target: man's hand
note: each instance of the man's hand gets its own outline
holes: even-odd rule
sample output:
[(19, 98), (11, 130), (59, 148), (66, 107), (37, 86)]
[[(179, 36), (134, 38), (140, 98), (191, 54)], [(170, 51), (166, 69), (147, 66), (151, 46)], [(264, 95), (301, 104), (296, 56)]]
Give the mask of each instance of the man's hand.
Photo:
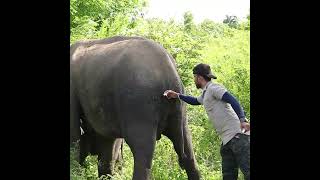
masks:
[(163, 95), (167, 97), (169, 99), (174, 98), (178, 98), (179, 93), (176, 92), (171, 90), (166, 90)]
[(250, 124), (247, 122), (241, 122), (240, 126), (242, 131), (244, 128), (244, 133), (248, 131), (250, 131)]

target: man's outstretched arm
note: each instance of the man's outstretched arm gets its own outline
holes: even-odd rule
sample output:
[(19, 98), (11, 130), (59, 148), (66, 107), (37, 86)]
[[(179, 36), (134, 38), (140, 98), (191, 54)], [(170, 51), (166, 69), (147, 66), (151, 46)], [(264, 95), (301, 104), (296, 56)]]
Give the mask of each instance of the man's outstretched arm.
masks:
[(179, 99), (180, 99), (187, 103), (191, 105), (200, 105), (200, 104), (197, 99), (197, 98), (194, 97), (181, 94), (178, 94)]
[(200, 104), (197, 99), (197, 98), (190, 96), (184, 95), (171, 90), (168, 90), (164, 92), (164, 96), (165, 96), (169, 99), (174, 98), (178, 98), (189, 104), (194, 105), (200, 105)]

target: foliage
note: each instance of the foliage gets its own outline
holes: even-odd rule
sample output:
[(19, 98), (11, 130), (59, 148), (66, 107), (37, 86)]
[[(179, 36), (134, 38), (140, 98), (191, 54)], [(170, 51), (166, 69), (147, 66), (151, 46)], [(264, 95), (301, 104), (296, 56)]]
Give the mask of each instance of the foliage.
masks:
[(194, 27), (195, 25), (193, 21), (193, 18), (194, 20), (192, 13), (190, 11), (186, 11), (188, 12), (185, 12), (183, 18), (184, 16), (184, 27), (186, 32), (190, 32)]
[(222, 21), (224, 22), (223, 23), (227, 24), (229, 27), (234, 28), (238, 28), (239, 24), (238, 22), (238, 18), (236, 16), (232, 16), (226, 15), (226, 19)]
[[(192, 68), (198, 63), (202, 62), (210, 65), (213, 71), (218, 76), (217, 82), (223, 85), (239, 100), (245, 111), (248, 118), (250, 118), (250, 14), (244, 22), (236, 21), (237, 26), (229, 25), (236, 22), (232, 17), (223, 23), (213, 21), (208, 19), (198, 24), (193, 23), (193, 15), (189, 12), (184, 13), (184, 21), (180, 23), (173, 20), (166, 21), (155, 18), (146, 20), (143, 16), (144, 7), (146, 7), (146, 1), (140, 0), (128, 1), (130, 0), (71, 0), (70, 13), (71, 11), (71, 43), (78, 40), (110, 37), (114, 35), (142, 36), (155, 41), (162, 45), (175, 58), (178, 71), (186, 90), (185, 94), (196, 96), (200, 95), (201, 91), (196, 88), (193, 82)], [(221, 141), (211, 124), (202, 106), (193, 106), (187, 105), (187, 117), (192, 136), (193, 145), (196, 158), (203, 180), (217, 180), (221, 179), (221, 164), (220, 147)], [(169, 139), (164, 136), (157, 142), (153, 160), (152, 173), (152, 179), (156, 180), (171, 179), (187, 179), (185, 171), (180, 168), (178, 163), (177, 156)], [(70, 149), (70, 173), (71, 179), (96, 179), (97, 175), (97, 156), (89, 156), (86, 161), (83, 168), (76, 162), (76, 150)], [(114, 174), (113, 179), (120, 180), (131, 179), (133, 170), (133, 156), (127, 144), (124, 145), (124, 160), (121, 165), (123, 168)], [(243, 179), (242, 173), (239, 173), (240, 179)]]
[(134, 28), (141, 18), (143, 17), (144, 13), (143, 9), (148, 3), (144, 0), (70, 0), (70, 10), (71, 42), (81, 39), (104, 38), (117, 34), (127, 28)]

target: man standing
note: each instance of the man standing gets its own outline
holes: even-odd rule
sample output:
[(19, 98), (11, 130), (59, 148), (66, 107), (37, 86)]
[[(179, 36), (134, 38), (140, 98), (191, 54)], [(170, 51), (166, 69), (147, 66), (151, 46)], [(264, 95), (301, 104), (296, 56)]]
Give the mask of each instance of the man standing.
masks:
[(204, 105), (205, 110), (216, 131), (222, 139), (222, 143), (220, 152), (222, 157), (222, 172), (224, 180), (236, 180), (238, 176), (238, 172), (239, 166), (246, 180), (250, 180), (250, 134), (250, 124), (248, 123), (243, 110), (236, 98), (229, 93), (223, 86), (211, 81), (212, 78), (216, 80), (216, 76), (212, 73), (209, 65), (205, 64), (198, 64), (193, 70), (195, 86), (202, 89), (202, 95), (197, 98), (181, 94), (168, 89), (163, 94), (169, 99), (174, 98), (178, 98), (192, 105)]

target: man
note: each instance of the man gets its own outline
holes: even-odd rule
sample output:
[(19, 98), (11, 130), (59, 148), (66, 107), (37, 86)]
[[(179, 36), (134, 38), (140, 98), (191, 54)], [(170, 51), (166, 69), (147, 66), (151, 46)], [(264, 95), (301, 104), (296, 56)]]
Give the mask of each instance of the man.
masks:
[(214, 127), (222, 140), (221, 150), (220, 151), (222, 158), (222, 172), (224, 180), (236, 180), (238, 176), (238, 169), (240, 168), (244, 175), (246, 180), (250, 180), (250, 137), (248, 133), (250, 133), (250, 124), (248, 123), (243, 110), (236, 98), (229, 93), (223, 86), (210, 81), (217, 78), (211, 71), (210, 66), (206, 64), (198, 64), (193, 70), (195, 84), (197, 88), (203, 89), (202, 95), (197, 98), (191, 96), (187, 96), (171, 90), (165, 90), (164, 95), (169, 99), (174, 98), (178, 98), (192, 105), (198, 105), (203, 104), (207, 114)]

